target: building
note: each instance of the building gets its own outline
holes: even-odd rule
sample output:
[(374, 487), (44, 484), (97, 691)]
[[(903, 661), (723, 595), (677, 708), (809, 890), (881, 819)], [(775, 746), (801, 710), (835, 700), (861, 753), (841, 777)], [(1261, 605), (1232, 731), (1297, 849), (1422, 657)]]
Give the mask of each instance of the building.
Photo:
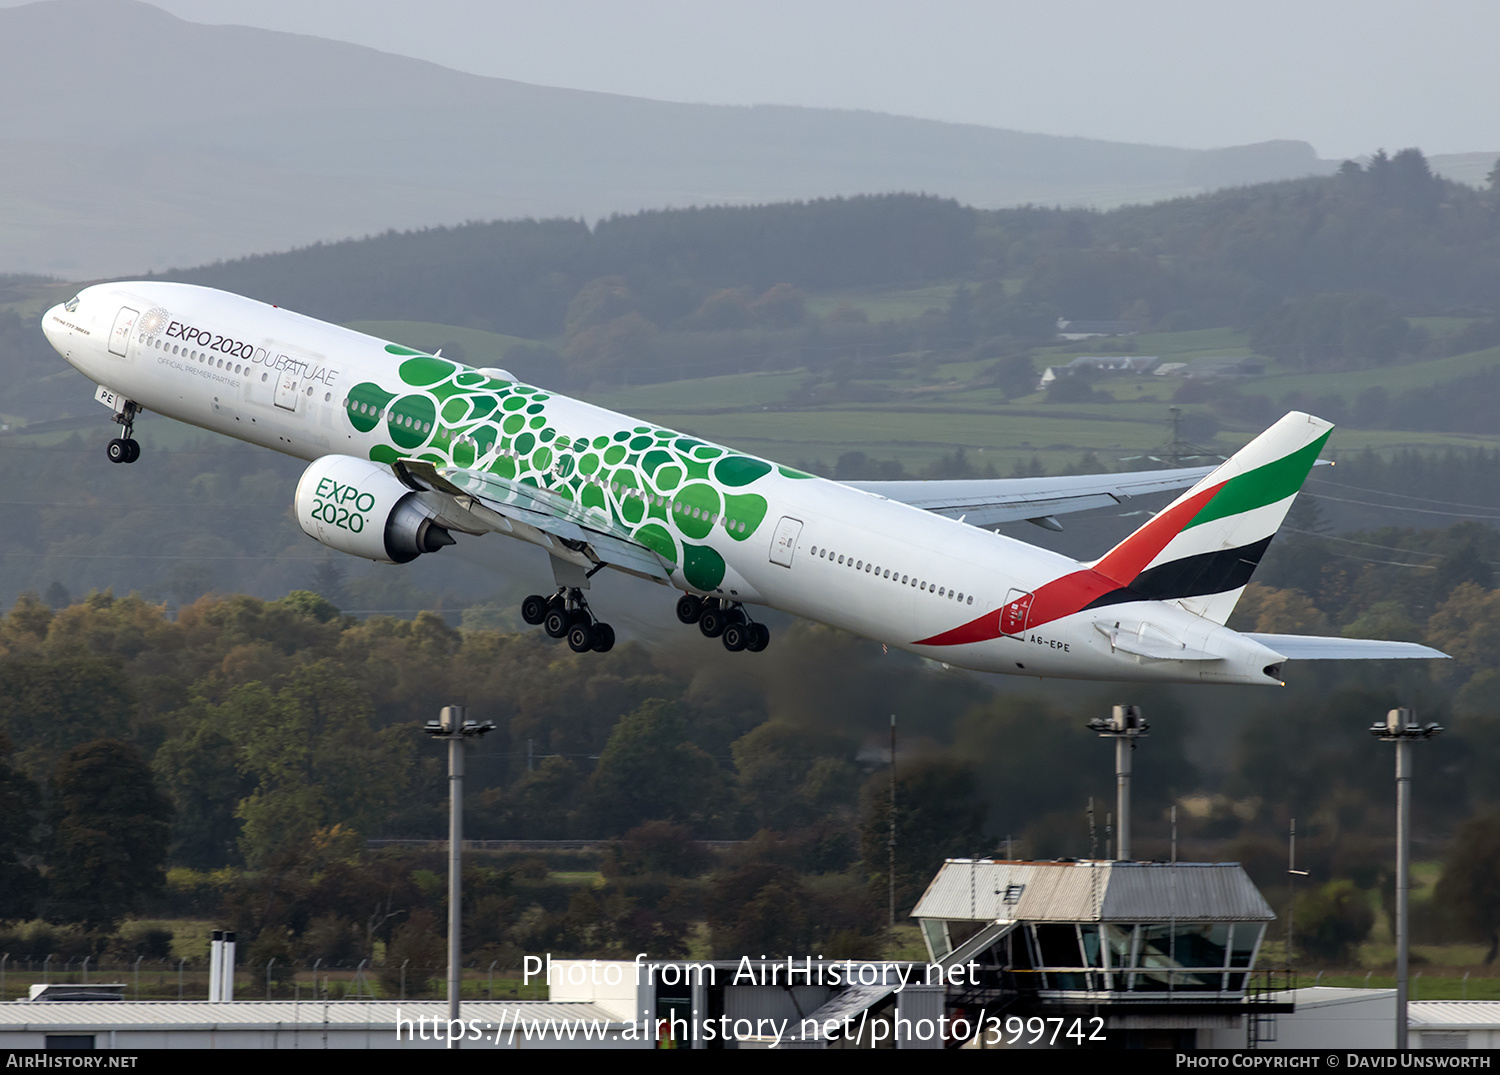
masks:
[(1028, 862), (948, 859), (914, 909), (933, 962), (944, 966), (977, 965), (977, 982), (947, 991), (949, 1015), (1038, 1015), (1090, 1020), (1087, 1044), (1192, 1049), (1221, 1034), (1237, 1036), (1240, 1047), (1256, 1042), (1272, 1016), (1293, 1010), (1290, 1001), (1272, 998), (1257, 977), (1256, 960), (1272, 911), (1239, 864), (1088, 861)]
[(1058, 318), (1056, 328), (1058, 339), (1075, 340), (1114, 335), (1133, 335), (1136, 331), (1134, 323), (1124, 320), (1073, 320)]
[[(326, 1049), (447, 1048), (447, 1004), (438, 1000), (395, 1002), (346, 1000), (284, 1001), (96, 1001), (16, 1002), (0, 1005), (0, 1050), (71, 1049), (151, 1050), (156, 1049)], [(535, 1047), (602, 1048), (652, 1048), (656, 1043), (640, 1022), (587, 1002), (546, 1001), (474, 1002), (462, 1006), (464, 1043), (482, 1044), (486, 1049)]]
[(1050, 366), (1045, 368), (1039, 380), (1038, 389), (1044, 389), (1054, 381), (1086, 371), (1102, 375), (1132, 374), (1143, 375), (1153, 371), (1161, 359), (1157, 356), (1121, 355), (1080, 356), (1061, 366)]

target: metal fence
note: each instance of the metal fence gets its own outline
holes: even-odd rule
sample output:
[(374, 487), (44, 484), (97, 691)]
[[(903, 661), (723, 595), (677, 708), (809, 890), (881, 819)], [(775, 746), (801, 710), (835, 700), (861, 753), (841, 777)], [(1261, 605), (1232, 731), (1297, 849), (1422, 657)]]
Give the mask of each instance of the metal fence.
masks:
[[(234, 976), (235, 999), (377, 1000), (438, 999), (446, 997), (446, 967), (372, 964), (368, 960), (353, 964), (323, 960), (283, 965), (273, 960), (266, 964), (237, 964)], [(33, 985), (81, 984), (118, 986), (124, 1000), (207, 1000), (209, 996), (209, 968), (204, 961), (138, 959), (131, 962), (98, 962), (91, 958), (19, 960), (0, 954), (0, 1002), (27, 998)], [(547, 999), (545, 982), (524, 983), (522, 971), (493, 962), (473, 962), (463, 968), (462, 991), (466, 999)]]

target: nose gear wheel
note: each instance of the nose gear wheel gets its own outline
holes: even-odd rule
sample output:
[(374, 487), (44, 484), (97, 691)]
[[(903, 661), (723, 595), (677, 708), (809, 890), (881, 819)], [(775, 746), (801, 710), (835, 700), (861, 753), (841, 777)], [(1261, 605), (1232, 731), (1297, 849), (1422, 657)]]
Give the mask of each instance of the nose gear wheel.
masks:
[(123, 411), (114, 415), (112, 420), (122, 427), (123, 436), (109, 441), (106, 450), (108, 459), (113, 463), (129, 464), (138, 460), (141, 453), (140, 445), (133, 437), (133, 419), (140, 410), (135, 403), (127, 400)]

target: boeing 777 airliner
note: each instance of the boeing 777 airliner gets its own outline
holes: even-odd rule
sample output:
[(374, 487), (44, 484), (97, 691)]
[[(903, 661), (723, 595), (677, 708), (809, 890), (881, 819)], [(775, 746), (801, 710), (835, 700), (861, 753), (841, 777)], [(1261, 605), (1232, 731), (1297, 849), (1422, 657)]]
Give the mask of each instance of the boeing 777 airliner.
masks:
[[(591, 577), (606, 566), (677, 588), (677, 616), (732, 650), (762, 650), (770, 635), (749, 609), (766, 606), (837, 626), (942, 662), (977, 670), (1054, 678), (1277, 684), (1286, 659), (1432, 658), (1445, 655), (1413, 643), (1239, 633), (1224, 624), (1330, 434), (1330, 422), (1291, 412), (1217, 468), (1057, 478), (840, 484), (519, 382), (504, 369), (471, 367), (225, 292), (170, 282), (129, 282), (94, 285), (44, 314), (43, 329), (52, 346), (94, 382), (124, 434), (109, 443), (109, 459), (130, 464), (140, 455), (132, 424), (144, 409), (310, 461), (294, 495), (302, 529), (324, 545), (370, 560), (401, 564), (474, 536), (499, 532), (543, 547), (550, 555), (556, 591), (526, 599), (522, 616), (579, 651), (610, 649), (615, 635), (584, 599)], [(1022, 518), (1055, 527), (1053, 517), (1150, 492), (1187, 490), (1098, 561), (1082, 563), (985, 529)]]

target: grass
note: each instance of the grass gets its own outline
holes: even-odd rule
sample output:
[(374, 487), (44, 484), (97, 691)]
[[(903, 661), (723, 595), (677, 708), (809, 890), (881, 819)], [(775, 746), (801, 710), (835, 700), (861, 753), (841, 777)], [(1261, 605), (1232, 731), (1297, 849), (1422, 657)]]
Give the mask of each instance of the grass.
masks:
[(1263, 377), (1241, 382), (1246, 394), (1264, 394), (1277, 401), (1292, 392), (1299, 392), (1311, 397), (1336, 396), (1351, 404), (1366, 389), (1380, 387), (1393, 396), (1411, 389), (1430, 386), (1490, 370), (1500, 364), (1500, 347), (1417, 363), (1348, 371), (1323, 373), (1276, 372)]
[[(780, 389), (799, 384), (806, 374), (786, 374), (749, 374), (585, 394), (590, 402), (779, 461), (820, 460), (830, 465), (846, 452), (861, 451), (875, 459), (897, 458), (914, 471), (963, 446), (978, 467), (991, 462), (1002, 476), (1035, 454), (1051, 473), (1077, 461), (1084, 451), (1093, 451), (1107, 463), (1162, 447), (1167, 438), (1166, 419), (1174, 384), (1157, 384), (1146, 378), (1105, 379), (1099, 386), (1115, 395), (1115, 403), (1049, 404), (1041, 394), (1005, 402), (995, 388), (905, 395), (884, 403), (837, 402), (794, 408), (764, 400)], [(1369, 448), (1386, 454), (1404, 449), (1492, 448), (1500, 443), (1498, 436), (1340, 428), (1330, 446), (1334, 453), (1359, 452)], [(1259, 429), (1223, 430), (1214, 445), (1225, 453), (1249, 441)]]
[(594, 887), (603, 883), (603, 875), (598, 871), (556, 871), (549, 873), (548, 882), (583, 887)]
[[(1409, 980), (1409, 1000), (1500, 1000), (1500, 973), (1486, 970), (1481, 974), (1460, 975), (1438, 973), (1428, 966), (1411, 969)], [(1360, 973), (1324, 972), (1320, 980), (1316, 971), (1299, 970), (1299, 986), (1319, 985), (1332, 987), (1373, 988), (1395, 989), (1396, 983), (1393, 971)], [(1423, 948), (1413, 948), (1413, 955), (1422, 954)]]
[(930, 308), (945, 309), (960, 284), (955, 282), (948, 282), (907, 289), (873, 290), (859, 289), (835, 292), (809, 297), (807, 301), (808, 310), (820, 316), (825, 316), (845, 304), (863, 311), (872, 322), (917, 318)]
[(1442, 337), (1456, 334), (1476, 322), (1485, 320), (1483, 318), (1436, 316), (1431, 317), (1410, 317), (1406, 319), (1411, 326), (1425, 331), (1432, 337)]

